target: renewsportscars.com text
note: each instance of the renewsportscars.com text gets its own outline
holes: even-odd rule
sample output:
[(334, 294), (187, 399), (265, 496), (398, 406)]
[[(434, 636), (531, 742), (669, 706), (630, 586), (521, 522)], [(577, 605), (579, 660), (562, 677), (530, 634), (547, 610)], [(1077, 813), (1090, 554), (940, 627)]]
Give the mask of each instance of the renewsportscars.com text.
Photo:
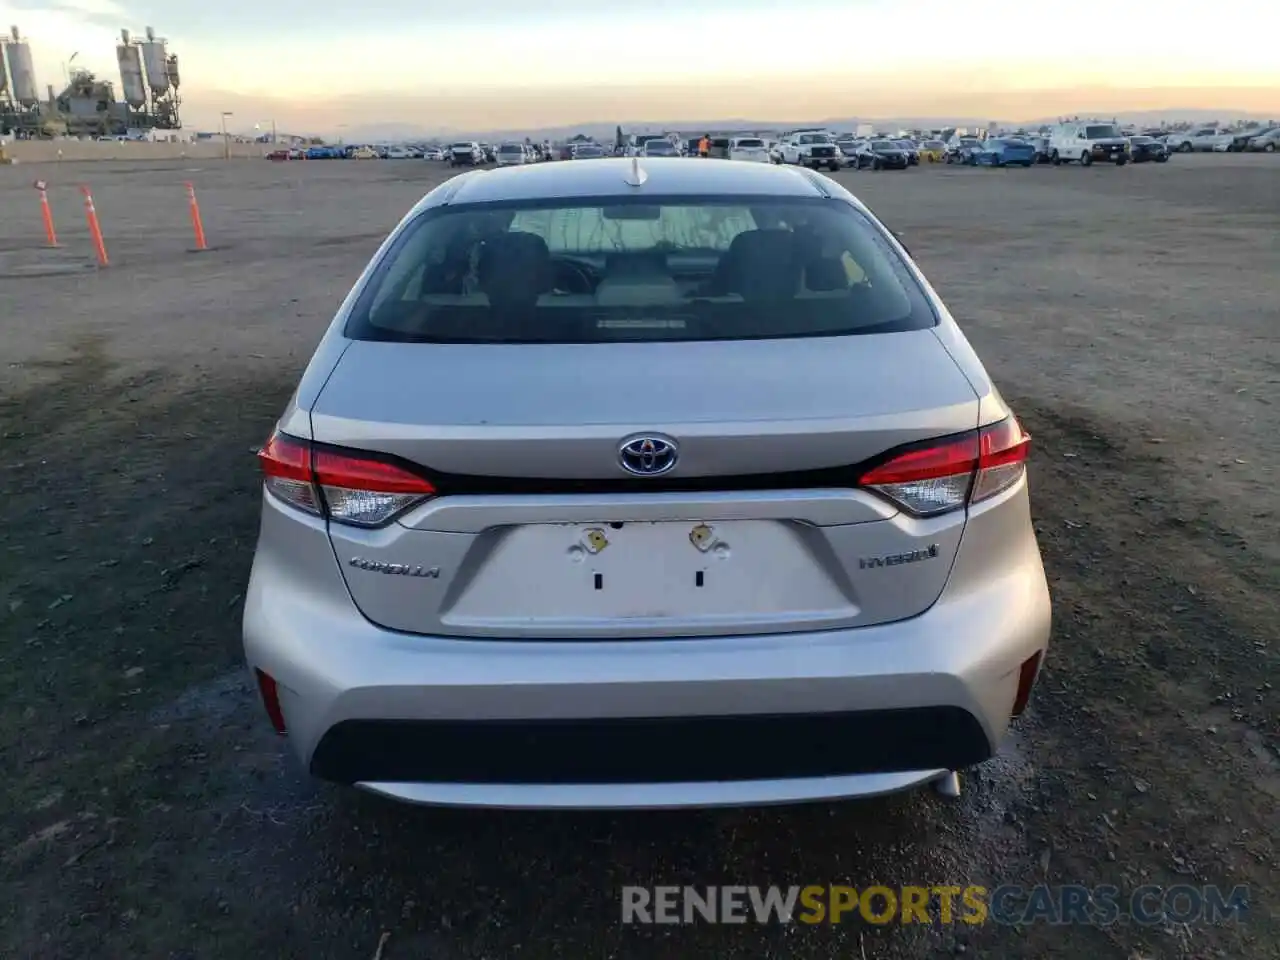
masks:
[(1105, 926), (1118, 923), (1135, 923), (1139, 925), (1217, 923), (1242, 919), (1250, 898), (1246, 887), (1145, 885), (1124, 894), (1117, 886), (1052, 885), (1004, 885), (992, 888), (975, 885), (870, 886), (859, 888), (844, 885), (691, 887), (687, 886), (624, 887), (622, 891), (622, 921), (627, 924), (770, 923), (834, 924), (858, 920), (872, 924), (942, 923), (1019, 925), (1036, 923)]

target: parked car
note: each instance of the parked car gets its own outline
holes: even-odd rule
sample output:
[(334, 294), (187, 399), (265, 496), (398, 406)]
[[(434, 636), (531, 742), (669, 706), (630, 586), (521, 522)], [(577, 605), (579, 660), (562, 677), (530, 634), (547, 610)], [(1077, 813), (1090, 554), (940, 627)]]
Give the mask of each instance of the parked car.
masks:
[(351, 159), (366, 160), (371, 160), (380, 159), (379, 153), (370, 146), (361, 146), (354, 149), (351, 154)]
[(1235, 139), (1229, 132), (1215, 126), (1206, 126), (1198, 128), (1169, 134), (1167, 142), (1171, 150), (1177, 152), (1227, 152)]
[(1024, 138), (1033, 148), (1035, 152), (1035, 163), (1040, 164), (1051, 162), (1050, 137), (1043, 135), (1032, 135)]
[(486, 164), (486, 155), (481, 145), (474, 141), (462, 141), (452, 144), (449, 148), (449, 162), (451, 167), (466, 166), (480, 166)]
[(680, 157), (680, 150), (667, 138), (656, 138), (646, 141), (642, 149), (643, 157)]
[[(269, 720), (311, 774), (410, 802), (509, 807), (665, 807), (756, 804), (880, 794), (937, 782), (953, 790), (953, 773), (992, 758), (1030, 698), (1050, 641), (1051, 602), (1029, 506), (1026, 463), (1030, 440), (949, 312), (890, 231), (838, 182), (758, 164), (653, 159), (637, 187), (630, 159), (604, 160), (589, 178), (572, 166), (456, 176), (421, 199), (391, 233), (336, 314), (258, 458), (263, 474), (259, 535), (243, 606), (244, 653)], [(569, 388), (594, 369), (591, 404)]]
[(836, 141), (836, 146), (841, 156), (842, 166), (851, 166), (857, 169), (861, 169), (860, 158), (862, 154), (862, 142), (853, 138), (841, 138)]
[(973, 165), (998, 167), (1015, 166), (1032, 167), (1036, 161), (1036, 148), (1027, 141), (1015, 138), (998, 137), (986, 139), (973, 155)]
[(413, 151), (407, 147), (401, 146), (393, 146), (388, 148), (384, 158), (389, 159), (416, 159)]
[(498, 146), (495, 152), (496, 162), (499, 166), (521, 165), (529, 161), (528, 153), (524, 144), (516, 142), (506, 142)]
[(916, 166), (920, 163), (920, 156), (919, 149), (916, 143), (909, 139), (896, 139), (892, 141), (907, 155), (909, 165)]
[(1168, 145), (1156, 138), (1145, 135), (1129, 137), (1130, 143), (1130, 157), (1133, 163), (1150, 162), (1167, 162), (1170, 156)]
[(941, 162), (945, 159), (946, 151), (946, 145), (943, 141), (936, 139), (929, 139), (921, 142), (919, 149), (919, 153), (922, 160), (932, 163)]
[(608, 157), (609, 155), (605, 148), (599, 144), (591, 143), (580, 143), (573, 146), (572, 157), (575, 160), (600, 159)]
[(951, 164), (972, 165), (977, 151), (981, 149), (983, 142), (980, 138), (965, 136), (953, 139), (948, 145), (945, 162)]
[(731, 137), (728, 153), (728, 159), (733, 160), (752, 162), (770, 162), (769, 150), (764, 140), (757, 137)]
[(867, 142), (864, 153), (869, 156), (869, 162), (865, 164), (873, 170), (894, 169), (907, 170), (910, 165), (908, 154), (893, 140), (883, 139), (875, 139)]
[(1245, 149), (1252, 152), (1260, 152), (1273, 153), (1280, 149), (1280, 126), (1259, 132), (1254, 132), (1246, 142)]

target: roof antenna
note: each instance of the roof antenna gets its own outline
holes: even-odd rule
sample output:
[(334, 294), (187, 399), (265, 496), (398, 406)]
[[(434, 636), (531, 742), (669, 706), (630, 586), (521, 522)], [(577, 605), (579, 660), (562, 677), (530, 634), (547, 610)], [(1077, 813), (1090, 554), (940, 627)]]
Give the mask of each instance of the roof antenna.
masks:
[(638, 187), (644, 184), (647, 179), (647, 173), (640, 167), (638, 156), (633, 156), (632, 159), (631, 169), (625, 181), (628, 185)]

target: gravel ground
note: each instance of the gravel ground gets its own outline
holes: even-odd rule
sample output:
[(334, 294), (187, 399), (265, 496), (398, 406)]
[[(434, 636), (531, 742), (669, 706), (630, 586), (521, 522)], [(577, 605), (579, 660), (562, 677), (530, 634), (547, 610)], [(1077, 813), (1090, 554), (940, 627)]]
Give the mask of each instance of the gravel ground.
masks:
[[(1165, 166), (977, 170), (944, 168), (840, 175), (904, 237), (1034, 436), (1033, 505), (1056, 604), (1055, 643), (1031, 712), (955, 804), (923, 792), (878, 801), (739, 811), (599, 815), (465, 812), (408, 808), (308, 780), (271, 734), (240, 668), (239, 611), (256, 530), (259, 491), (251, 449), (265, 437), (337, 303), (387, 230), (445, 172), (427, 162), (106, 164), (0, 168), (0, 363), (0, 503), (0, 790), (0, 955), (20, 957), (369, 957), (397, 958), (565, 957), (886, 958), (931, 956), (1256, 958), (1280, 956), (1280, 722), (1277, 709), (1280, 430), (1279, 165), (1274, 156), (1182, 156)], [(1244, 922), (1048, 926), (622, 926), (620, 887), (653, 884), (1113, 884), (1126, 894), (1143, 884), (1248, 885), (1251, 905)], [(78, 183), (92, 185), (113, 266), (92, 270)], [(42, 252), (34, 178), (48, 179), (63, 249)], [(183, 181), (195, 182), (212, 251), (193, 255)]]

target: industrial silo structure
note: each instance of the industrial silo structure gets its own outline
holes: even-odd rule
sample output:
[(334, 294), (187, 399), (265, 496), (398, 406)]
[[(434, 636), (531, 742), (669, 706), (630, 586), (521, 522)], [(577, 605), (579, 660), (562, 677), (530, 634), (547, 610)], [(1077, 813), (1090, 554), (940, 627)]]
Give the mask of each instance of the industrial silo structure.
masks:
[(152, 27), (146, 27), (144, 40), (135, 38), (128, 29), (122, 31), (117, 50), (117, 61), (122, 82), (123, 104), (120, 109), (128, 130), (139, 132), (154, 130), (176, 131), (181, 129), (178, 63), (177, 57), (168, 53), (166, 40), (157, 37)]
[(155, 38), (154, 30), (150, 27), (146, 27), (146, 40), (141, 44), (142, 60), (145, 72), (145, 78), (154, 96), (164, 95), (170, 88), (170, 80), (167, 65), (167, 54), (165, 40)]
[(13, 97), (20, 106), (27, 109), (37, 106), (40, 101), (34, 70), (31, 49), (28, 43), (23, 40), (17, 26), (12, 26), (11, 31), (11, 39), (6, 45)]
[(121, 30), (121, 42), (117, 47), (117, 58), (121, 77), (123, 98), (130, 108), (137, 110), (145, 107), (147, 103), (147, 94), (142, 62), (142, 56), (138, 45), (132, 42), (128, 30)]

